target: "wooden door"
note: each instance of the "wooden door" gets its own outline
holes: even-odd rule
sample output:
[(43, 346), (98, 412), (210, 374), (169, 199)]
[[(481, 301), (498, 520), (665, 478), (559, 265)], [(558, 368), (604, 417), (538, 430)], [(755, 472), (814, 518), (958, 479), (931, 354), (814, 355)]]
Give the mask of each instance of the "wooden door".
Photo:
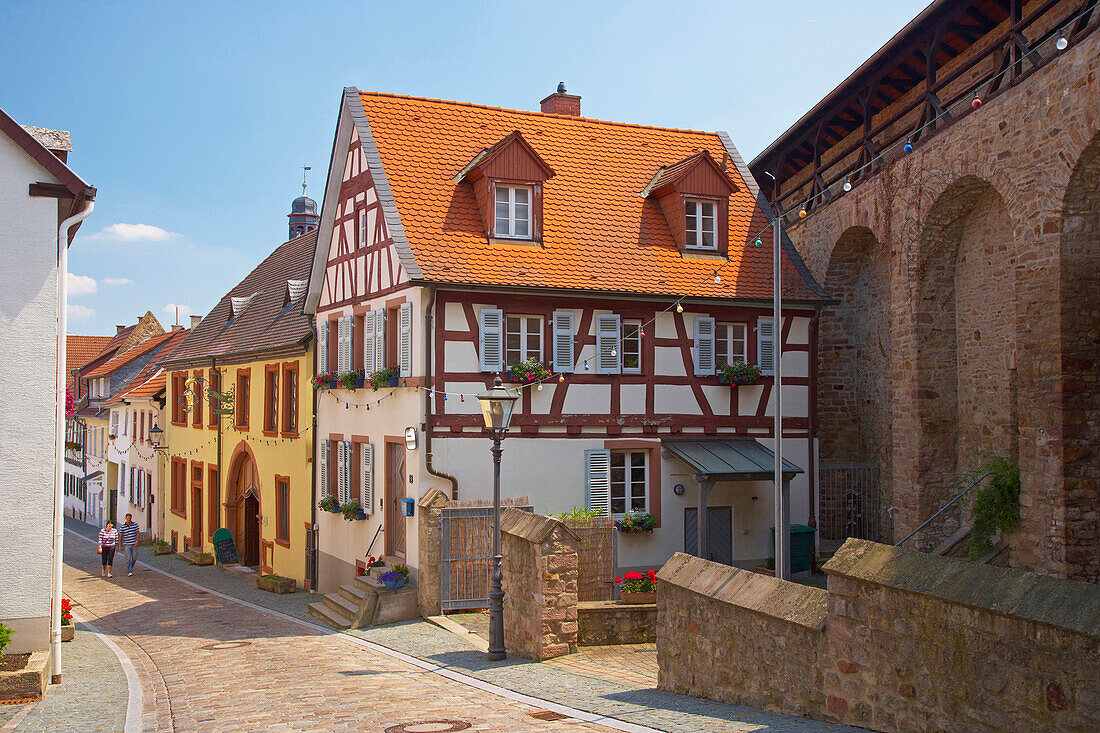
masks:
[[(728, 507), (708, 507), (707, 530), (708, 537), (706, 559), (723, 564), (732, 565), (733, 554), (732, 549), (732, 508)], [(684, 553), (697, 555), (698, 541), (697, 508), (687, 507), (684, 514)]]
[(242, 511), (244, 522), (243, 533), (244, 537), (243, 546), (243, 553), (241, 557), (241, 564), (248, 566), (256, 566), (260, 564), (260, 554), (259, 503), (255, 495), (251, 494), (244, 499)]
[(406, 553), (406, 520), (401, 510), (400, 500), (406, 496), (405, 454), (406, 449), (403, 441), (386, 439), (385, 510), (385, 533), (387, 554), (404, 558)]
[(190, 545), (201, 550), (203, 543), (203, 526), (202, 522), (203, 516), (203, 465), (193, 463), (191, 467), (191, 520)]

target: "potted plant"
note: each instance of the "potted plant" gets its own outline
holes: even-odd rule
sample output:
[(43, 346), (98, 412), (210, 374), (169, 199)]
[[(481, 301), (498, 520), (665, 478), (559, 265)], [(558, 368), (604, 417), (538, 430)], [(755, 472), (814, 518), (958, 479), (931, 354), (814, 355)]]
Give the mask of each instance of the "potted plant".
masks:
[(746, 362), (735, 362), (737, 363), (723, 365), (720, 370), (719, 375), (720, 382), (735, 385), (747, 385), (755, 383), (761, 377), (761, 370), (758, 366), (749, 364)]
[(644, 575), (635, 571), (628, 572), (625, 576), (615, 578), (615, 582), (620, 586), (621, 603), (627, 605), (656, 603), (656, 575), (655, 570), (651, 569)]
[(386, 572), (381, 575), (379, 579), (386, 588), (395, 591), (403, 586), (406, 580), (406, 576), (395, 569)]
[(370, 575), (372, 577), (378, 578), (385, 570), (385, 562), (381, 556), (378, 557), (370, 556), (365, 566), (365, 573)]
[(337, 513), (341, 511), (339, 503), (336, 498), (336, 497), (330, 494), (322, 498), (317, 505), (320, 510), (328, 512)]
[(61, 602), (61, 642), (71, 641), (75, 635), (75, 627), (73, 624), (71, 608), (71, 603), (68, 598), (63, 598)]
[(207, 552), (198, 552), (191, 555), (190, 563), (199, 566), (208, 566), (213, 564), (214, 558), (212, 554)]
[(334, 372), (327, 372), (312, 377), (311, 381), (315, 390), (317, 389), (322, 390), (329, 388), (334, 388), (338, 385), (339, 375)]
[(354, 371), (346, 371), (339, 374), (338, 378), (338, 382), (341, 387), (353, 391), (359, 386), (362, 386), (358, 372)]
[(340, 507), (341, 513), (346, 521), (362, 520), (366, 518), (365, 512), (357, 499), (353, 498)]
[(620, 532), (632, 534), (643, 533), (652, 533), (659, 523), (659, 515), (647, 513), (643, 511), (640, 511), (626, 514), (622, 519), (617, 521), (616, 525)]
[(275, 574), (257, 575), (256, 582), (257, 588), (276, 594), (294, 593), (296, 589), (296, 581), (292, 578), (288, 578)]
[(154, 540), (152, 544), (154, 555), (160, 555), (171, 554), (172, 550), (169, 542), (162, 540)]
[(509, 367), (509, 374), (511, 381), (525, 384), (544, 380), (550, 376), (549, 370), (537, 359), (532, 358), (515, 363)]
[(395, 367), (390, 367), (373, 372), (369, 377), (369, 381), (373, 391), (378, 391), (379, 388), (384, 386), (397, 387), (399, 376), (399, 370)]

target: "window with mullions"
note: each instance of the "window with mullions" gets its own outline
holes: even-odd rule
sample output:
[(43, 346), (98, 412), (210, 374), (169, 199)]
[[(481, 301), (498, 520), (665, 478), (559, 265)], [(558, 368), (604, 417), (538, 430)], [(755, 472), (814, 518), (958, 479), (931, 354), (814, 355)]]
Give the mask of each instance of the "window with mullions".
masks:
[(747, 356), (747, 328), (745, 324), (726, 324), (718, 323), (715, 331), (716, 349), (716, 367), (720, 368), (728, 364), (734, 364), (748, 361)]
[(610, 458), (610, 507), (612, 515), (620, 515), (630, 511), (647, 511), (646, 487), (647, 483), (647, 451), (612, 451)]
[(494, 235), (500, 237), (530, 239), (530, 215), (531, 189), (527, 187), (507, 186), (497, 185), (495, 189), (495, 216)]
[(641, 374), (641, 341), (642, 325), (640, 321), (624, 321), (622, 325), (621, 346), (622, 370), (623, 374)]
[(527, 316), (510, 316), (505, 318), (505, 367), (530, 359), (537, 359), (541, 361), (542, 349), (542, 318)]
[(686, 246), (692, 249), (717, 250), (717, 234), (716, 211), (714, 202), (695, 200), (686, 200)]

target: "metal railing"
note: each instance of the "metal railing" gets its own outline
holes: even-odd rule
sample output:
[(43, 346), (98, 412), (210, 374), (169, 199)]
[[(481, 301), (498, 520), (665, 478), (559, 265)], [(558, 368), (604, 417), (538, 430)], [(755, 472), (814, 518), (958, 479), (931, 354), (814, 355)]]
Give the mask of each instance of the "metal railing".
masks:
[(899, 542), (895, 543), (895, 547), (901, 547), (906, 541), (910, 539), (961, 499), (964, 495), (977, 486), (987, 478), (992, 475), (992, 471), (987, 471), (969, 485), (942, 507), (934, 514), (926, 520)]

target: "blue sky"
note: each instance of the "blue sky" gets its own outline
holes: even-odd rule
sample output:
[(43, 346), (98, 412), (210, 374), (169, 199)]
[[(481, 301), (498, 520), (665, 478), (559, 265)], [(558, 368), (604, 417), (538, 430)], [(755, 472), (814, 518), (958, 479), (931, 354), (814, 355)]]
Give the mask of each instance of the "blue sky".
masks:
[(309, 194), (320, 201), (343, 86), (532, 110), (563, 79), (571, 93), (581, 95), (584, 116), (628, 122), (729, 132), (746, 160), (753, 157), (923, 9), (926, 0), (818, 0), (775, 2), (485, 2), (304, 2), (71, 3), (5, 0), (0, 7), (0, 28), (7, 30), (0, 51), (0, 106), (21, 123), (72, 131), (71, 167), (99, 189), (95, 212), (84, 224), (71, 252), (70, 333), (106, 334), (151, 309), (166, 326), (174, 320), (173, 304), (202, 315), (286, 236), (289, 202), (300, 193), (301, 165), (311, 165)]

